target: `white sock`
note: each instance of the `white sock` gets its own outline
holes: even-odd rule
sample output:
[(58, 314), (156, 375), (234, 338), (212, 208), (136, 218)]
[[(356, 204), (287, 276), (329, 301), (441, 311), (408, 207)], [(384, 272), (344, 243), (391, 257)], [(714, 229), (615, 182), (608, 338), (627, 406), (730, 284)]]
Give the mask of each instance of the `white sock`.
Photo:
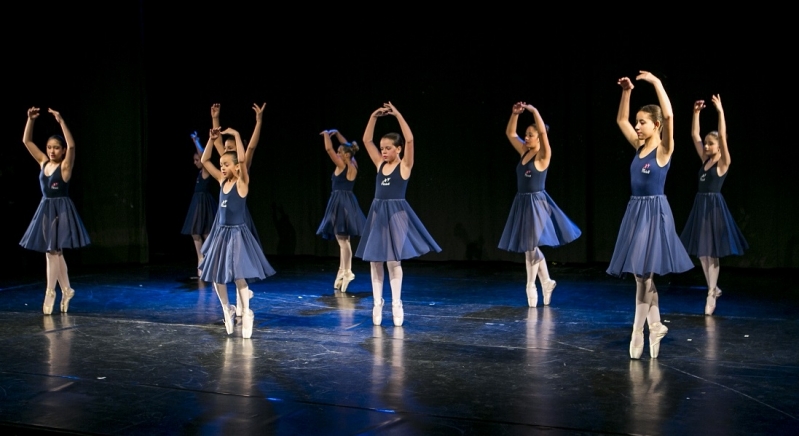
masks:
[(392, 291), (392, 303), (397, 302), (401, 302), (401, 296), (403, 273), (400, 261), (388, 261), (387, 264), (389, 274), (391, 291)]
[(382, 296), (383, 292), (384, 273), (383, 266), (383, 262), (370, 262), (371, 275), (373, 292), (374, 302), (375, 305), (381, 305), (383, 300)]

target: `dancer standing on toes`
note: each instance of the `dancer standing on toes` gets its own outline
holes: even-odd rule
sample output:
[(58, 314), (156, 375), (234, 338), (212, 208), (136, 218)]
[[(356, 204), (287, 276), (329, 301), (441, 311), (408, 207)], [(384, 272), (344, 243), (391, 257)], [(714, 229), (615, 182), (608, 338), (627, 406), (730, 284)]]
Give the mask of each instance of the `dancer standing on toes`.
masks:
[[(194, 164), (199, 170), (196, 180), (194, 192), (183, 226), (182, 234), (192, 235), (198, 259), (197, 266), (202, 262), (202, 245), (207, 238), (211, 230), (215, 218), (217, 207), (216, 200), (210, 190), (209, 182), (212, 180), (209, 173), (204, 167), (200, 157), (204, 154), (204, 149), (196, 132), (192, 132), (191, 137), (195, 147)], [(198, 268), (197, 273), (199, 279), (200, 272)]]
[[(577, 239), (581, 233), (578, 227), (566, 216), (545, 191), (545, 181), (551, 158), (551, 150), (548, 138), (549, 127), (545, 124), (538, 110), (533, 106), (520, 101), (513, 106), (511, 116), (506, 129), (506, 135), (511, 144), (521, 157), (520, 161), (516, 168), (517, 180), (517, 192), (498, 247), (507, 251), (525, 253), (525, 262), (527, 273), (526, 293), (529, 307), (537, 307), (538, 295), (535, 283), (536, 275), (540, 278), (544, 305), (549, 305), (551, 296), (556, 284), (550, 277), (544, 256), (538, 247), (543, 246), (560, 246)], [(518, 116), (526, 110), (534, 115), (534, 124), (528, 126), (523, 140), (516, 133)]]
[(700, 133), (699, 114), (706, 104), (702, 99), (694, 103), (692, 127), (692, 137), (697, 152), (703, 164), (699, 171), (699, 179), (698, 192), (685, 227), (680, 237), (689, 254), (699, 257), (708, 287), (704, 315), (712, 315), (715, 309), (717, 299), (723, 293), (717, 286), (719, 274), (719, 258), (731, 255), (742, 255), (748, 247), (747, 243), (731, 214), (720, 191), (728, 172), (731, 160), (726, 137), (726, 125), (724, 113), (719, 95), (713, 95), (712, 101), (718, 113), (718, 130), (707, 134), (703, 143)]
[(57, 282), (62, 292), (60, 307), (62, 314), (68, 311), (69, 303), (75, 292), (70, 285), (67, 267), (62, 250), (66, 248), (77, 248), (89, 245), (90, 239), (81, 219), (69, 195), (68, 189), (73, 170), (75, 158), (75, 144), (71, 133), (59, 112), (52, 109), (47, 109), (61, 126), (63, 136), (53, 135), (47, 140), (46, 147), (47, 154), (43, 153), (33, 141), (33, 129), (35, 121), (40, 115), (40, 108), (32, 107), (27, 112), (28, 117), (23, 136), (23, 142), (30, 153), (40, 166), (39, 181), (43, 197), (20, 243), (24, 248), (45, 253), (47, 267), (46, 290), (43, 306), (43, 314), (51, 315), (56, 296), (55, 289)]
[[(389, 102), (373, 112), (370, 117), (363, 136), (363, 141), (371, 159), (377, 168), (375, 194), (355, 256), (370, 262), (374, 300), (373, 323), (378, 326), (382, 323), (384, 269), (383, 264), (387, 262), (392, 296), (392, 313), (395, 326), (403, 326), (404, 312), (401, 299), (401, 291), (403, 275), (401, 260), (420, 256), (430, 251), (441, 252), (440, 248), (430, 235), (405, 199), (405, 193), (414, 162), (414, 139), (408, 124), (396, 108)], [(381, 138), (379, 151), (373, 140), (376, 118), (392, 114), (398, 120), (402, 134), (388, 133)]]
[[(246, 149), (241, 162), (246, 165), (249, 174), (251, 167), (254, 155), (260, 140), (260, 134), (262, 126), (263, 113), (266, 103), (264, 103), (260, 106), (254, 103), (252, 108), (255, 113), (256, 123), (251, 137), (249, 143), (245, 144)], [(220, 136), (214, 140), (214, 147), (221, 156), (228, 152), (236, 152), (237, 148), (237, 141), (233, 136), (229, 135)], [(255, 238), (259, 246), (262, 247), (259, 236), (249, 209), (245, 202), (244, 217), (245, 223)], [(221, 105), (217, 103), (212, 105), (211, 110), (212, 124), (212, 128), (216, 129), (220, 129), (220, 119)], [(253, 297), (252, 291), (248, 290), (245, 295), (237, 294), (236, 317), (242, 317), (242, 300), (249, 299)], [(216, 219), (213, 224), (216, 225)]]
[[(231, 334), (234, 328), (236, 307), (229, 304), (227, 283), (234, 282), (239, 296), (251, 294), (247, 281), (262, 279), (275, 273), (265, 257), (260, 246), (246, 224), (244, 214), (246, 201), (249, 191), (249, 177), (247, 166), (240, 163), (239, 158), (244, 155), (244, 147), (238, 132), (230, 128), (221, 132), (217, 129), (212, 129), (202, 159), (204, 167), (220, 184), (220, 197), (216, 224), (211, 234), (202, 247), (203, 260), (200, 265), (201, 279), (213, 283), (222, 306), (226, 331)], [(210, 161), (213, 142), (221, 134), (233, 135), (237, 145), (237, 152), (227, 152), (221, 156), (219, 170)], [(244, 298), (239, 301), (242, 312), (242, 338), (251, 338), (255, 314), (249, 308), (249, 298)]]
[[(359, 149), (357, 142), (349, 143), (338, 130), (325, 130), (319, 134), (323, 136), (325, 149), (330, 158), (336, 166), (332, 176), (332, 192), (322, 221), (317, 231), (317, 235), (321, 235), (325, 239), (336, 239), (340, 248), (340, 266), (334, 284), (334, 289), (346, 292), (348, 285), (355, 277), (351, 270), (352, 258), (352, 250), (349, 237), (361, 235), (365, 221), (365, 217), (353, 192), (354, 183), (358, 169), (354, 155)], [(336, 152), (333, 147), (331, 137), (335, 135), (340, 144)]]
[(636, 281), (636, 307), (629, 352), (631, 358), (638, 359), (642, 353), (644, 342), (643, 329), (646, 322), (649, 326), (650, 356), (657, 358), (661, 340), (669, 330), (661, 321), (658, 295), (652, 276), (685, 271), (694, 267), (676, 233), (672, 213), (663, 191), (673, 149), (673, 116), (671, 104), (661, 81), (649, 72), (641, 71), (635, 79), (650, 83), (654, 86), (660, 105), (645, 105), (637, 112), (635, 128), (629, 121), (629, 108), (631, 92), (634, 86), (629, 78), (625, 77), (618, 80), (622, 94), (616, 122), (628, 141), (636, 151), (630, 167), (632, 195), (628, 203), (607, 273), (619, 276), (624, 272), (634, 274)]

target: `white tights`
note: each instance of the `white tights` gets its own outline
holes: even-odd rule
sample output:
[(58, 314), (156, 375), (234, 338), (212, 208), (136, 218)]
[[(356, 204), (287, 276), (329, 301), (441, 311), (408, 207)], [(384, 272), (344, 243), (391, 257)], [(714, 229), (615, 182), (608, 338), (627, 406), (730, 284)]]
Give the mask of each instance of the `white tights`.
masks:
[[(389, 274), (392, 297), (392, 304), (401, 304), (401, 294), (403, 273), (400, 261), (386, 261)], [(370, 262), (374, 302), (375, 305), (381, 305), (383, 301), (383, 291), (384, 275), (383, 262)]]
[[(248, 296), (241, 298), (248, 286), (245, 279), (236, 279), (235, 283), (239, 298), (237, 298), (237, 304), (241, 306), (242, 310), (242, 313), (246, 313), (249, 309), (249, 300)], [(221, 304), (223, 308), (227, 308), (230, 306), (227, 288), (227, 284), (223, 283), (216, 283), (215, 281), (214, 286)]]
[(715, 292), (717, 285), (720, 269), (719, 258), (710, 257), (708, 256), (699, 257), (700, 263), (701, 263), (706, 280), (709, 294)]
[(51, 251), (46, 253), (47, 276), (46, 285), (47, 289), (55, 289), (56, 284), (59, 283), (62, 292), (71, 288), (68, 275), (68, 269), (61, 251)]
[(352, 260), (352, 251), (349, 236), (343, 235), (337, 235), (336, 238), (340, 248), (340, 264), (339, 271), (347, 271), (351, 270)]

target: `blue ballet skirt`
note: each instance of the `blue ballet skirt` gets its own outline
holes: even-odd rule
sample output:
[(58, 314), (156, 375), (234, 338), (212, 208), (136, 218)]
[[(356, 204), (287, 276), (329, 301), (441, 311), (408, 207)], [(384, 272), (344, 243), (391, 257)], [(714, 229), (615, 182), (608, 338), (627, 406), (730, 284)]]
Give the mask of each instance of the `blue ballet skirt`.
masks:
[(90, 239), (87, 231), (70, 197), (43, 197), (20, 243), (23, 248), (41, 252), (56, 251), (68, 248), (79, 248), (90, 244)]
[(383, 199), (375, 198), (372, 202), (355, 256), (371, 262), (397, 261), (417, 257), (432, 251), (441, 252), (439, 247), (405, 199)]
[(743, 235), (733, 218), (721, 193), (717, 192), (709, 192), (707, 193), (697, 193), (694, 204), (680, 238), (689, 254), (700, 257), (707, 256), (717, 258), (733, 255), (742, 255), (749, 247)]
[(181, 233), (189, 235), (205, 235), (209, 234), (215, 219), (217, 208), (217, 203), (214, 195), (209, 192), (195, 192), (188, 210)]
[(249, 282), (259, 280), (275, 274), (275, 270), (271, 266), (264, 255), (259, 243), (245, 224), (233, 225), (217, 225), (204, 243), (201, 250), (204, 257), (198, 268), (201, 270), (200, 278), (205, 281), (217, 283), (230, 283), (238, 279), (245, 279)]
[(344, 190), (333, 190), (328, 202), (324, 216), (316, 234), (321, 236), (325, 239), (335, 239), (336, 235), (359, 236), (362, 232), (366, 218), (361, 209), (353, 192)]
[(607, 273), (618, 276), (625, 272), (645, 276), (652, 273), (660, 275), (683, 272), (692, 268), (693, 264), (676, 232), (671, 209), (665, 195), (652, 195), (650, 196), (632, 196), (629, 201), (621, 225), (613, 254)]
[(544, 190), (536, 192), (517, 193), (513, 202), (498, 248), (508, 251), (522, 253), (531, 251), (540, 246), (560, 246), (573, 241), (581, 235), (581, 231), (554, 202)]

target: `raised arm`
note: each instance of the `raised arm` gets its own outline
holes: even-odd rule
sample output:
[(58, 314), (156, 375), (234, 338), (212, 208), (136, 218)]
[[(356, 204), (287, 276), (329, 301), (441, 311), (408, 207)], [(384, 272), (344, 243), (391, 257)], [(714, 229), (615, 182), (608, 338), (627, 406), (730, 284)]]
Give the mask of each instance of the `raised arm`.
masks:
[(320, 133), (320, 135), (323, 136), (325, 150), (330, 158), (338, 169), (342, 170), (346, 167), (346, 163), (342, 160), (335, 150), (334, 150), (331, 138), (330, 137), (331, 133), (336, 131), (326, 130)]
[(717, 94), (712, 96), (712, 102), (716, 108), (718, 113), (718, 126), (720, 157), (718, 168), (722, 175), (726, 172), (731, 163), (731, 159), (728, 147), (726, 128), (726, 122), (720, 96), (721, 95)]
[(617, 82), (622, 88), (622, 92), (620, 104), (617, 115), (617, 124), (627, 141), (637, 150), (641, 143), (635, 130), (629, 120), (629, 109), (631, 92), (634, 86), (628, 77), (622, 77)]
[(32, 107), (27, 110), (27, 120), (22, 141), (34, 159), (38, 162), (40, 167), (46, 162), (49, 161), (47, 155), (40, 150), (32, 140), (33, 129), (36, 118), (38, 118), (40, 114), (40, 108)]
[(548, 140), (548, 133), (544, 122), (538, 110), (533, 106), (528, 104), (524, 104), (524, 108), (533, 114), (535, 120), (535, 124), (539, 137), (540, 145), (540, 149), (535, 158), (542, 163), (544, 168), (548, 168), (551, 157), (551, 151), (550, 144)]
[(517, 131), (517, 127), (518, 117), (525, 109), (522, 102), (519, 102), (513, 105), (512, 112), (506, 128), (506, 136), (513, 147), (520, 155), (524, 154), (526, 150), (525, 141), (518, 136)]
[[(211, 106), (212, 129), (221, 130), (220, 119), (220, 113), (221, 109), (220, 104), (216, 103)], [(220, 134), (215, 140), (213, 144), (220, 156), (224, 153), (224, 144)]]
[(221, 136), (219, 129), (215, 129), (211, 128), (209, 132), (209, 139), (201, 157), (201, 161), (206, 171), (216, 180), (220, 183), (223, 181), (221, 173), (214, 164), (210, 162), (212, 154), (211, 150), (214, 148), (215, 140)]
[(228, 128), (220, 133), (232, 136), (235, 138), (236, 146), (237, 159), (240, 164), (239, 166), (240, 170), (236, 184), (240, 196), (246, 197), (248, 193), (249, 173), (246, 163), (242, 165), (242, 161), (245, 155), (245, 150), (239, 132), (231, 128)]
[(199, 137), (196, 131), (194, 131), (190, 136), (195, 147), (195, 148), (201, 157), (204, 154), (205, 148), (201, 145)]
[(253, 110), (255, 111), (256, 119), (256, 123), (249, 143), (244, 156), (244, 161), (249, 171), (251, 166), (253, 157), (260, 139), (260, 135), (262, 126), (262, 116), (266, 103), (259, 107), (257, 104), (253, 104)]
[(382, 107), (376, 110), (371, 114), (362, 138), (364, 145), (371, 159), (377, 168), (379, 168), (382, 162), (382, 156), (373, 140), (374, 134), (374, 130), (377, 118), (386, 115), (386, 109)]
[(643, 80), (652, 84), (655, 88), (661, 110), (663, 117), (663, 125), (661, 131), (661, 143), (658, 151), (661, 156), (669, 158), (673, 152), (673, 110), (668, 96), (660, 80), (652, 74), (646, 71), (641, 71), (635, 80)]
[(700, 134), (700, 113), (703, 108), (705, 108), (705, 104), (704, 100), (699, 100), (694, 103), (693, 111), (692, 124), (691, 136), (692, 134), (692, 140), (696, 151), (700, 159), (704, 162), (704, 146), (703, 141)]
[(403, 150), (403, 155), (401, 163), (401, 175), (404, 179), (408, 179), (414, 164), (415, 148), (413, 135), (407, 122), (402, 115), (391, 102), (389, 102), (384, 104), (384, 108), (388, 109), (388, 114), (393, 115), (398, 120), (405, 142)]
[(339, 143), (343, 144), (348, 143), (348, 142), (344, 136), (336, 129), (331, 129), (329, 131), (331, 135), (335, 135)]
[(71, 171), (74, 165), (75, 155), (75, 144), (71, 133), (64, 120), (58, 111), (48, 108), (48, 112), (51, 113), (62, 128), (62, 134), (66, 142), (66, 151), (65, 156), (61, 164), (61, 171), (62, 177), (66, 183), (71, 179)]

